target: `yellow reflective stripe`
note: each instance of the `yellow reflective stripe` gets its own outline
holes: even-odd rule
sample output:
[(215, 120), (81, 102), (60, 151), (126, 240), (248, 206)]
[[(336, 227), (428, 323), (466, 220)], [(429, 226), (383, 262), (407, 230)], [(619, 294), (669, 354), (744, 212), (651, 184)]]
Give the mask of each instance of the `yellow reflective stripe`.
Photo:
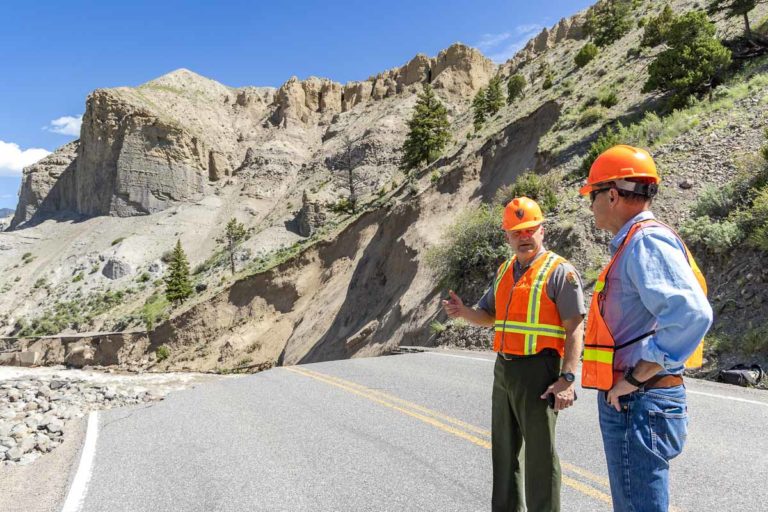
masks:
[(604, 350), (585, 348), (583, 357), (584, 361), (595, 361), (601, 363), (612, 365), (613, 363), (613, 350), (608, 351)]
[(494, 299), (496, 294), (499, 284), (504, 275), (507, 271), (513, 260), (509, 259), (503, 264), (499, 273), (496, 277), (494, 284)]
[[(540, 269), (536, 277), (529, 293), (528, 315), (529, 325), (538, 325), (540, 313), (540, 295), (544, 284), (544, 280), (549, 271), (553, 266), (558, 257), (554, 253), (550, 252), (547, 256), (546, 260)], [(536, 335), (528, 334), (524, 346), (524, 354), (532, 354), (536, 353), (536, 348), (537, 340)]]
[(496, 332), (514, 333), (526, 335), (528, 337), (534, 338), (537, 341), (538, 336), (545, 336), (564, 340), (566, 337), (565, 333), (538, 331), (527, 329), (512, 327), (506, 328), (497, 328)]
[(540, 336), (547, 336), (562, 339), (566, 337), (565, 329), (561, 326), (548, 324), (529, 324), (521, 322), (514, 322), (510, 321), (506, 322), (501, 321), (497, 321), (495, 327), (496, 332), (506, 332), (522, 334), (535, 337)]
[(595, 285), (594, 290), (595, 293), (599, 293), (600, 292), (604, 289), (605, 285), (605, 281), (599, 280), (598, 280)]
[(497, 320), (494, 325), (498, 328), (506, 325), (506, 326), (520, 328), (530, 328), (533, 330), (539, 329), (543, 329), (554, 330), (560, 332), (565, 333), (565, 328), (561, 326), (553, 324), (532, 323), (511, 321), (511, 320), (506, 321), (501, 320)]

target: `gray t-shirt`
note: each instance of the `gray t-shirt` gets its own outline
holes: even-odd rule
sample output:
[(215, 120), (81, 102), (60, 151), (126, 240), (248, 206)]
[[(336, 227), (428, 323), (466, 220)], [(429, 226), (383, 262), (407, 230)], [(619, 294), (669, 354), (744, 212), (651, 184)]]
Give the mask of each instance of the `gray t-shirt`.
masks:
[[(567, 319), (579, 315), (583, 317), (586, 313), (582, 281), (579, 274), (571, 264), (566, 261), (557, 266), (551, 273), (546, 286), (548, 296), (556, 305), (561, 319)], [(489, 288), (477, 304), (478, 308), (483, 310), (495, 317), (495, 305), (494, 284), (496, 275)], [(516, 260), (513, 267), (513, 276), (515, 283), (519, 280), (534, 261), (541, 257), (546, 252), (542, 251), (530, 262), (524, 267)]]

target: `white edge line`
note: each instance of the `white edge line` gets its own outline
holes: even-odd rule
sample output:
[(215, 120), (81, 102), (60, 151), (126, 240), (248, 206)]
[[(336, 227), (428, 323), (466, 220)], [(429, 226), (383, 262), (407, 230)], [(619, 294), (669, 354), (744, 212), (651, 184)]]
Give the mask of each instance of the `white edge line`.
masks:
[[(760, 405), (768, 407), (768, 403), (755, 400), (752, 400), (724, 395), (691, 390), (692, 389), (685, 389), (688, 394), (700, 395), (728, 400)], [(443, 353), (432, 351), (425, 352), (426, 353), (434, 355), (483, 361), (490, 362), (495, 362), (495, 359), (490, 359)]]
[(448, 357), (461, 358), (465, 359), (478, 360), (493, 363), (495, 362), (495, 359), (482, 358), (478, 357), (465, 356), (452, 354), (443, 353), (432, 351), (427, 351), (422, 353), (424, 353)]
[(733, 397), (711, 393), (704, 392), (687, 389), (686, 392), (689, 394), (701, 395), (711, 397), (724, 399), (734, 401), (760, 405), (768, 407), (768, 403), (755, 400), (743, 399), (744, 398)]
[(97, 438), (98, 436), (98, 411), (91, 411), (88, 416), (87, 429), (83, 449), (78, 468), (61, 512), (78, 512), (82, 507), (86, 493), (88, 484), (91, 478)]

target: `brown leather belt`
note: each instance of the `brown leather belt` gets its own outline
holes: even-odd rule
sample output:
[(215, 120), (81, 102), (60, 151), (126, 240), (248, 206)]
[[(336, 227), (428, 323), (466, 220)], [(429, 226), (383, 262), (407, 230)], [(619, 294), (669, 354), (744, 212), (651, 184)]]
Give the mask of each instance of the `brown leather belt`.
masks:
[(681, 385), (684, 383), (682, 375), (656, 375), (644, 383), (643, 388), (646, 389), (652, 389), (669, 388)]

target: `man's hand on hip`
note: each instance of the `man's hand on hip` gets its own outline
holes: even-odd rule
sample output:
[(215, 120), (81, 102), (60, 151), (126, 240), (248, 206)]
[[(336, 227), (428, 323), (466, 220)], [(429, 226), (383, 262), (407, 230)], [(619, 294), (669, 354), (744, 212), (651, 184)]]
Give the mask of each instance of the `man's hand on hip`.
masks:
[(608, 392), (607, 397), (608, 402), (619, 412), (621, 412), (621, 405), (619, 399), (621, 397), (629, 394), (637, 390), (638, 388), (628, 382), (622, 377), (621, 377)]

